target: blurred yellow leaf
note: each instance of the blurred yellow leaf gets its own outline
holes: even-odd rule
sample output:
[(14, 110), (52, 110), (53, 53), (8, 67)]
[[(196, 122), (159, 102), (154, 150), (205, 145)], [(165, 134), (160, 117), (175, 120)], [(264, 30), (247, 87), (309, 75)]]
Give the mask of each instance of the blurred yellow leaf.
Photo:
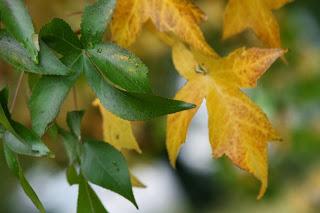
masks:
[(137, 142), (133, 134), (131, 125), (130, 121), (124, 120), (114, 115), (103, 107), (98, 99), (96, 99), (93, 103), (93, 105), (99, 107), (100, 112), (102, 116), (103, 124), (103, 136), (104, 140), (112, 145), (116, 148), (121, 151), (123, 149), (134, 150), (138, 152), (138, 153), (142, 153)]
[(146, 188), (146, 187), (135, 175), (131, 174), (130, 174), (132, 186), (139, 188)]
[[(189, 50), (183, 43), (178, 43), (173, 48), (173, 58), (176, 68), (182, 76), (188, 80), (184, 87), (178, 92), (175, 98), (184, 101), (194, 103), (199, 107), (205, 98), (209, 117), (209, 131), (210, 141), (214, 156), (218, 158), (224, 155), (228, 156), (233, 162), (237, 166), (253, 174), (262, 183), (259, 195), (259, 199), (264, 193), (267, 186), (267, 141), (280, 139), (265, 115), (258, 106), (253, 103), (239, 88), (250, 88), (255, 87), (258, 79), (272, 64), (276, 59), (284, 54), (284, 50), (278, 49), (262, 49), (254, 48), (248, 49), (242, 48), (235, 51), (225, 58), (207, 56), (195, 50)], [(171, 164), (175, 166), (176, 159), (181, 145), (185, 142), (187, 130), (192, 119), (198, 108), (177, 113), (168, 116), (167, 125), (167, 147)]]
[(281, 43), (279, 26), (277, 21), (275, 17), (271, 11), (275, 9), (278, 9), (291, 0), (230, 0), (225, 10), (224, 18), (224, 22), (223, 39), (229, 38), (239, 33), (240, 33), (248, 28), (252, 29), (259, 39), (269, 47), (276, 48), (281, 47)]
[(160, 32), (172, 33), (184, 42), (185, 42), (203, 52), (207, 54), (212, 54), (213, 50), (211, 48), (206, 42), (204, 37), (199, 27), (200, 22), (206, 19), (205, 14), (189, 0), (118, 0), (111, 25), (112, 40), (124, 47), (127, 47), (134, 43), (144, 23), (151, 19), (152, 22)]

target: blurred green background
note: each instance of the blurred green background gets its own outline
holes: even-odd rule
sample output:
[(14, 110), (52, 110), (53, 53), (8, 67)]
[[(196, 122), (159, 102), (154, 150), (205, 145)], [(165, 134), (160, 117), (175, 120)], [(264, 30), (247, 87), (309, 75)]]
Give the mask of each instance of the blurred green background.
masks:
[[(186, 144), (183, 148), (178, 161), (177, 170), (173, 170), (169, 165), (165, 148), (165, 117), (146, 122), (137, 122), (133, 124), (136, 135), (144, 154), (130, 153), (128, 160), (134, 173), (148, 187), (144, 189), (135, 189), (134, 193), (141, 209), (137, 210), (130, 203), (118, 195), (95, 187), (100, 197), (110, 212), (128, 213), (133, 212), (156, 213), (205, 212), (236, 212), (253, 213), (257, 212), (288, 213), (320, 212), (320, 5), (318, 0), (297, 0), (274, 12), (280, 23), (283, 46), (289, 50), (286, 56), (287, 65), (280, 60), (263, 76), (256, 89), (246, 91), (268, 115), (275, 127), (283, 137), (283, 142), (270, 144), (269, 179), (269, 188), (264, 198), (260, 201), (256, 200), (259, 187), (259, 182), (246, 173), (234, 167), (228, 159), (212, 160), (208, 137), (206, 109), (202, 107), (194, 119), (190, 129)], [(77, 186), (68, 186), (64, 176), (67, 160), (59, 139), (46, 136), (46, 142), (56, 155), (56, 159), (43, 159), (21, 158), (27, 176), (49, 213), (67, 213), (76, 212)], [(168, 97), (173, 97), (178, 88), (184, 84), (184, 80), (177, 75), (172, 64), (170, 48), (161, 43), (154, 35), (145, 30), (132, 49), (150, 68), (150, 77), (155, 93)], [(208, 41), (220, 54), (225, 55), (240, 46), (262, 46), (252, 32), (248, 31), (225, 42), (221, 41), (221, 34), (224, 8), (226, 4), (226, 0), (196, 0), (196, 4), (208, 14), (208, 21), (201, 25)], [(65, 18), (72, 26), (75, 31), (79, 28), (80, 16), (73, 13), (81, 11), (85, 2), (84, 0), (27, 0), (27, 4), (37, 29), (55, 17)], [(22, 213), (36, 212), (30, 201), (27, 199), (17, 181), (5, 166), (2, 148), (0, 148), (0, 213)], [(85, 134), (92, 137), (101, 138), (101, 121), (98, 110), (90, 106), (94, 96), (82, 79), (77, 84), (80, 106), (87, 111), (83, 124)], [(25, 75), (13, 116), (30, 127), (30, 117), (27, 106), (27, 101), (30, 94)], [(19, 73), (13, 70), (5, 63), (0, 61), (0, 86), (9, 85), (12, 95), (18, 80)], [(71, 96), (64, 105), (57, 122), (63, 125), (66, 112), (74, 109)]]

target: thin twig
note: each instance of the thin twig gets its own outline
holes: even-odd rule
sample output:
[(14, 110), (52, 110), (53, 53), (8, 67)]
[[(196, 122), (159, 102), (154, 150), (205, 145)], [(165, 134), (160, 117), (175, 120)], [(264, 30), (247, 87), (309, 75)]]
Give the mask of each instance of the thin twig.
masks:
[(15, 106), (16, 102), (20, 87), (21, 87), (21, 85), (24, 75), (24, 71), (20, 74), (19, 78), (15, 91), (14, 95), (10, 108), (10, 113), (12, 113)]
[(75, 85), (72, 90), (73, 92), (73, 99), (75, 110), (78, 110), (78, 104), (77, 91)]
[(81, 11), (75, 11), (77, 12), (73, 12), (66, 15), (66, 17), (70, 17), (80, 15), (82, 15), (83, 12)]

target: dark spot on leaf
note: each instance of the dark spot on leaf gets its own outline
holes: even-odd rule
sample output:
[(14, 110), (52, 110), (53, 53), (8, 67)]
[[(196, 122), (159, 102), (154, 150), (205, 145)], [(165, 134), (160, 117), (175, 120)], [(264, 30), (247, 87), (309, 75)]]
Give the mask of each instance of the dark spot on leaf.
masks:
[(113, 161), (112, 163), (115, 167), (118, 173), (120, 170), (120, 169), (117, 162)]

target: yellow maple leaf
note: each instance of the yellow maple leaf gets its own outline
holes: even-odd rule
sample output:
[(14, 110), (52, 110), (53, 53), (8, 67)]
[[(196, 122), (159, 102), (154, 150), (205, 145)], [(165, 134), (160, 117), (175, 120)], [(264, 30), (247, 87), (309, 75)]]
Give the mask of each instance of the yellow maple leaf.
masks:
[(229, 38), (249, 28), (253, 30), (260, 40), (268, 46), (268, 47), (277, 48), (281, 47), (281, 43), (279, 26), (277, 21), (275, 17), (272, 12), (272, 10), (278, 9), (292, 0), (229, 0), (228, 4), (226, 7), (224, 15), (224, 22), (223, 39)]
[(132, 131), (131, 122), (120, 118), (105, 109), (98, 99), (96, 99), (93, 103), (93, 105), (99, 107), (100, 112), (102, 116), (103, 136), (104, 141), (108, 142), (109, 143), (116, 148), (121, 151), (124, 149), (138, 151), (136, 152), (141, 153), (141, 151)]
[(124, 47), (127, 47), (133, 44), (142, 28), (143, 24), (150, 20), (160, 32), (171, 33), (175, 35), (181, 40), (207, 54), (212, 54), (213, 50), (211, 48), (206, 42), (204, 37), (199, 27), (200, 22), (206, 19), (206, 15), (196, 6), (189, 0), (118, 0), (111, 24), (111, 28), (112, 40)]
[[(228, 156), (233, 162), (237, 166), (251, 173), (262, 182), (258, 199), (264, 194), (267, 186), (267, 142), (270, 140), (279, 140), (279, 137), (271, 125), (266, 116), (239, 88), (250, 88), (255, 87), (258, 79), (272, 64), (277, 58), (282, 56), (285, 51), (280, 49), (264, 49), (254, 48), (248, 49), (242, 48), (235, 51), (225, 58), (218, 57), (206, 56), (194, 50), (189, 50), (183, 43), (178, 43), (173, 48), (173, 58), (176, 68), (183, 77), (187, 79), (187, 82), (177, 94), (176, 99), (196, 104), (199, 107), (204, 99), (206, 99), (209, 121), (209, 137), (214, 157), (218, 158), (224, 155)], [(171, 164), (175, 166), (176, 159), (181, 146), (185, 141), (189, 125), (198, 108), (190, 110), (176, 113), (168, 116), (167, 123), (167, 147)]]

